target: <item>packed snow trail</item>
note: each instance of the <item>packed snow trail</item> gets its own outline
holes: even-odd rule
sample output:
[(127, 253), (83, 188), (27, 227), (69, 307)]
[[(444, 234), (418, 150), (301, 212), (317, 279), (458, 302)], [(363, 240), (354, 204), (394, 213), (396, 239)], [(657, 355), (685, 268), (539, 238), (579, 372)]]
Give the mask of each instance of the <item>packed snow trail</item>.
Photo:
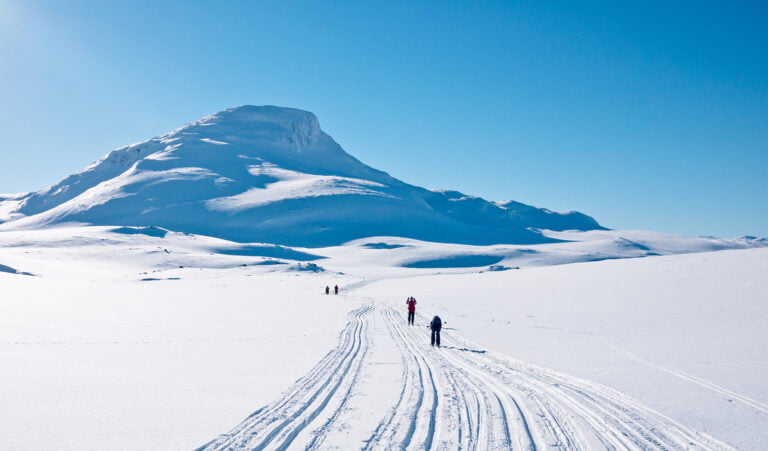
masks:
[[(344, 405), (369, 345), (366, 332), (368, 322), (363, 319), (372, 311), (372, 306), (365, 306), (350, 312), (350, 321), (340, 335), (339, 345), (325, 356), (307, 375), (298, 380), (290, 390), (281, 398), (252, 414), (232, 431), (219, 437), (200, 449), (287, 449), (301, 432), (310, 424), (322, 431), (322, 426), (333, 421)], [(307, 442), (310, 446), (321, 434), (313, 434), (312, 440)]]
[[(259, 449), (298, 449), (359, 448), (368, 450), (389, 449), (518, 449), (533, 450), (541, 448), (578, 449), (732, 449), (727, 445), (701, 432), (692, 430), (608, 387), (520, 361), (483, 349), (450, 331), (443, 330), (443, 348), (431, 347), (424, 318), (417, 315), (417, 326), (408, 326), (405, 314), (388, 305), (365, 299), (367, 304), (349, 313), (350, 321), (340, 334), (338, 346), (326, 355), (308, 374), (301, 378), (277, 400), (253, 413), (234, 429), (200, 448), (204, 450)], [(384, 363), (396, 364), (401, 371), (385, 384), (397, 389), (390, 395), (370, 396), (381, 391), (373, 377)], [(377, 423), (366, 423), (365, 410), (377, 414)], [(399, 362), (379, 362), (387, 357), (399, 356)]]

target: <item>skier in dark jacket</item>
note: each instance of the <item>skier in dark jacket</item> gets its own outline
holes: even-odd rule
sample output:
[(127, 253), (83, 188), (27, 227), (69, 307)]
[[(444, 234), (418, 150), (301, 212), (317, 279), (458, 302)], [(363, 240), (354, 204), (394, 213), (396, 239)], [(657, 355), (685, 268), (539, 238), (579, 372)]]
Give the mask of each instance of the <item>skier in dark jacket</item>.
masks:
[(328, 287), (327, 285), (325, 289), (325, 294), (328, 295), (329, 295), (330, 289), (329, 285)]
[(415, 309), (416, 302), (417, 303), (414, 297), (409, 297), (406, 302), (408, 306), (408, 323), (409, 325), (413, 325), (414, 323)]
[(337, 285), (336, 284), (334, 288), (335, 294), (336, 295), (338, 295), (339, 290), (339, 286)]
[(439, 348), (440, 344), (440, 333), (442, 326), (442, 322), (439, 316), (435, 316), (430, 323), (431, 333), (431, 345), (433, 346), (436, 344)]

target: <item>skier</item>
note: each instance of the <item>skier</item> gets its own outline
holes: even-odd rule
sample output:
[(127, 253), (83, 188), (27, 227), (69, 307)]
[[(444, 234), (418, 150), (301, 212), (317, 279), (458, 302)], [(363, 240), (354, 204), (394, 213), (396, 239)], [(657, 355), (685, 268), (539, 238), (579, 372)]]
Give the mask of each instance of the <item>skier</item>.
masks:
[(337, 285), (334, 287), (335, 295), (338, 295), (339, 290), (339, 286)]
[(413, 325), (414, 323), (415, 309), (416, 302), (417, 303), (414, 297), (409, 297), (406, 302), (408, 306), (408, 323), (409, 325)]
[(431, 344), (433, 347), (436, 343), (439, 348), (440, 344), (440, 331), (442, 327), (442, 322), (439, 316), (435, 315), (430, 323), (431, 333)]
[(325, 294), (328, 295), (329, 295), (330, 291), (330, 287), (328, 286), (326, 286), (325, 290)]

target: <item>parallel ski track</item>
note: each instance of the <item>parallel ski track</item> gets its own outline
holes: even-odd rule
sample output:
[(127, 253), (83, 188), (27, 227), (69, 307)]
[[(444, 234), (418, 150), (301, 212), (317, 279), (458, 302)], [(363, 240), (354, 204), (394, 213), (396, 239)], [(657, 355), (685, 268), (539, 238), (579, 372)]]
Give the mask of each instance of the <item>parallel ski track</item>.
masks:
[(402, 367), (402, 388), (396, 401), (384, 412), (381, 420), (361, 446), (365, 450), (392, 449), (450, 449), (473, 450), (506, 449), (535, 450), (541, 448), (646, 450), (733, 449), (727, 445), (703, 433), (689, 429), (623, 394), (600, 384), (570, 376), (482, 349), (452, 332), (443, 330), (443, 348), (429, 347), (429, 331), (424, 326), (408, 326), (404, 315), (390, 306), (379, 304), (377, 308), (367, 305), (350, 312), (350, 321), (340, 335), (338, 346), (324, 357), (308, 374), (297, 381), (281, 398), (252, 414), (230, 432), (222, 435), (200, 449), (210, 450), (233, 449), (321, 449), (338, 445), (325, 442), (326, 434), (339, 424), (350, 421), (345, 406), (350, 398), (365, 390), (365, 382), (359, 378), (369, 347), (367, 332), (369, 318), (377, 314), (385, 323), (390, 337), (400, 352)]
[[(397, 322), (393, 319), (391, 309), (384, 309), (383, 312), (390, 335), (401, 351), (403, 362), (403, 376), (404, 388), (395, 406), (385, 417), (368, 440), (365, 449), (387, 448), (396, 443), (402, 450), (419, 442), (426, 449), (430, 449), (435, 437), (439, 400), (437, 387), (433, 370), (427, 362), (422, 352), (418, 351), (412, 342), (406, 339), (401, 327), (396, 326)], [(422, 435), (414, 440), (418, 431)]]
[(686, 373), (684, 372), (668, 368), (644, 359), (624, 349), (610, 343), (604, 343), (619, 354), (627, 358), (657, 370), (665, 372), (684, 380), (698, 385), (704, 388), (720, 394), (729, 399), (738, 401), (763, 413), (768, 413), (768, 404), (759, 401), (741, 394), (732, 391), (711, 382)]
[[(590, 436), (608, 449), (733, 449), (728, 445), (700, 432), (694, 431), (657, 412), (643, 406), (633, 399), (617, 391), (597, 383), (570, 376), (491, 352), (478, 353), (466, 352), (453, 352), (443, 349), (440, 354), (454, 365), (485, 379), (519, 403), (523, 412), (531, 412), (525, 416), (536, 419), (532, 427), (535, 438), (533, 448), (554, 447), (566, 449), (588, 449), (592, 447), (585, 437)], [(465, 349), (479, 349), (476, 345), (448, 331), (444, 336), (451, 342)]]
[[(446, 381), (446, 397), (456, 400), (452, 409), (438, 413), (444, 422), (453, 422), (456, 434), (444, 437), (445, 443), (459, 449), (536, 449), (540, 448), (591, 449), (598, 444), (607, 449), (657, 450), (690, 449), (732, 449), (727, 445), (705, 434), (688, 429), (661, 414), (645, 407), (631, 398), (605, 386), (542, 368), (490, 352), (470, 352), (479, 349), (476, 345), (448, 331), (443, 332), (444, 340), (457, 346), (450, 348), (428, 349), (429, 332), (425, 328), (407, 326), (404, 316), (387, 305), (384, 315), (396, 339), (402, 339), (401, 349), (409, 353), (420, 353), (421, 362), (436, 376)], [(412, 426), (420, 413), (418, 408), (385, 417), (379, 429), (394, 430), (408, 423)], [(368, 443), (387, 448), (386, 434), (375, 434)], [(420, 449), (429, 449), (434, 439), (419, 443), (406, 442)], [(412, 404), (400, 398), (398, 405)], [(400, 418), (400, 424), (393, 422), (393, 418)], [(412, 364), (405, 372), (414, 371)]]
[(299, 379), (282, 397), (271, 404), (255, 412), (232, 430), (200, 448), (200, 450), (265, 449), (287, 449), (301, 432), (326, 409), (334, 395), (344, 386), (346, 393), (339, 397), (341, 401), (328, 414), (329, 418), (308, 443), (313, 446), (319, 445), (323, 427), (334, 420), (349, 397), (349, 392), (354, 385), (369, 344), (367, 338), (365, 316), (372, 311), (373, 306), (364, 306), (350, 312), (350, 321), (340, 335), (339, 345), (331, 351), (305, 376)]
[[(531, 437), (520, 409), (499, 390), (461, 368), (448, 363), (443, 357), (441, 351), (428, 345), (428, 336), (423, 327), (407, 325), (400, 315), (389, 307), (384, 307), (384, 314), (393, 337), (407, 355), (417, 356), (434, 377), (443, 380), (443, 397), (450, 401), (441, 403), (442, 409), (429, 411), (430, 419), (438, 418), (445, 427), (438, 429), (443, 436), (433, 434), (420, 441), (404, 441), (399, 443), (403, 447), (411, 444), (413, 448), (430, 449), (434, 444), (438, 449), (453, 448), (474, 450), (519, 448), (530, 449)], [(394, 430), (405, 425), (393, 423), (392, 418), (409, 419), (411, 428), (425, 412), (419, 411), (418, 407), (388, 415), (377, 430)], [(369, 443), (369, 448), (388, 448), (391, 441), (385, 433), (375, 433)], [(400, 399), (398, 406), (414, 404)], [(405, 379), (412, 370), (411, 366), (406, 368)], [(513, 418), (518, 423), (509, 424)], [(429, 428), (429, 433), (435, 429)]]

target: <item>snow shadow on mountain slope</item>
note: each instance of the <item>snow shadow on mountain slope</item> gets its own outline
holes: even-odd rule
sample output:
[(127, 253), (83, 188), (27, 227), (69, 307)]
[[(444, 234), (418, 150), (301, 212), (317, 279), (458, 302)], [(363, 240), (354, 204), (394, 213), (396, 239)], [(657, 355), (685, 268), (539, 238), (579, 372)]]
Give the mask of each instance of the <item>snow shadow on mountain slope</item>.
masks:
[(417, 261), (406, 263), (402, 266), (409, 268), (427, 268), (431, 269), (438, 268), (480, 267), (492, 265), (496, 264), (503, 260), (504, 256), (492, 255), (455, 255), (441, 258)]
[(215, 249), (215, 252), (226, 255), (258, 257), (280, 258), (298, 261), (312, 261), (325, 258), (325, 257), (295, 250), (287, 247), (275, 245), (248, 245), (236, 248), (225, 248)]
[(395, 249), (400, 248), (407, 247), (407, 245), (399, 244), (391, 244), (383, 242), (378, 242), (374, 243), (366, 243), (362, 245), (362, 247), (372, 249)]
[(116, 233), (130, 235), (134, 235), (138, 234), (145, 235), (152, 237), (163, 238), (167, 235), (168, 231), (160, 228), (149, 226), (151, 227), (122, 227), (116, 228), (111, 230), (112, 233)]
[(36, 275), (31, 273), (20, 271), (12, 267), (0, 264), (0, 272), (22, 275), (32, 276)]

